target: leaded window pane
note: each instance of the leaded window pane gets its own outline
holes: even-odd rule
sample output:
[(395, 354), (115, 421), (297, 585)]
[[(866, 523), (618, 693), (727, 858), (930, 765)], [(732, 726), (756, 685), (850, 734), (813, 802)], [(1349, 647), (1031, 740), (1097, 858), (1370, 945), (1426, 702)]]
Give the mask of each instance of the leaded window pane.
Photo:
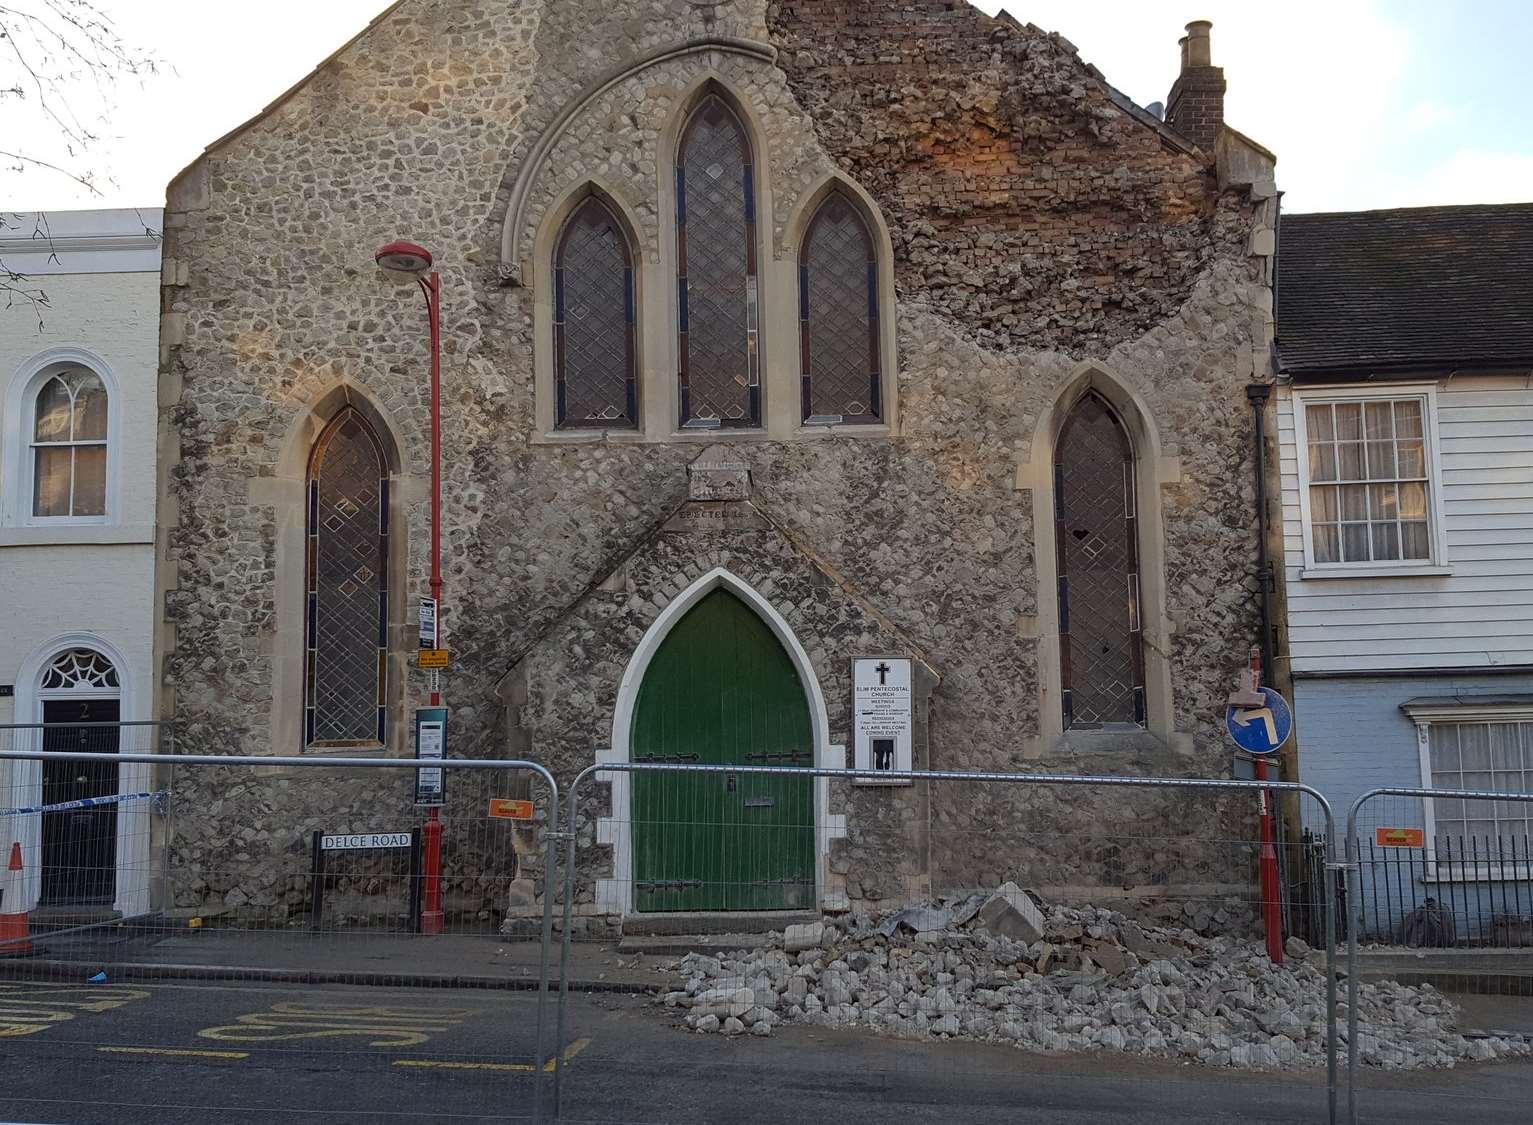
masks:
[(802, 418), (810, 423), (875, 422), (881, 419), (877, 275), (872, 239), (860, 214), (839, 192), (823, 201), (810, 225), (800, 259), (800, 305), (802, 364)]
[(1072, 408), (1058, 439), (1055, 458), (1056, 532), (1060, 614), (1064, 724), (1067, 729), (1146, 724), (1133, 452), (1127, 434), (1117, 416), (1101, 397), (1090, 391)]
[(633, 427), (637, 421), (634, 332), (633, 270), (628, 243), (615, 216), (601, 200), (593, 196), (584, 202), (568, 220), (560, 238), (554, 271), (557, 386), (557, 423), (560, 428)]
[(710, 95), (695, 110), (682, 135), (676, 173), (677, 185), (680, 422), (685, 427), (754, 426), (761, 424), (757, 344), (757, 278), (754, 187), (750, 148), (740, 121), (720, 98)]
[(308, 579), (305, 737), (309, 745), (350, 745), (384, 742), (387, 634), (388, 480), (381, 445), (357, 411), (346, 409), (324, 430), (312, 454), (308, 490)]

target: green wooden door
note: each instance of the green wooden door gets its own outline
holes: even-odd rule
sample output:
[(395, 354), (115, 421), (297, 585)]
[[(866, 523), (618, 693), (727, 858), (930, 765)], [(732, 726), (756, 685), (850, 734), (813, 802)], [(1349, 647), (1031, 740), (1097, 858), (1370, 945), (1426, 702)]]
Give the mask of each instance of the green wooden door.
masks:
[[(808, 908), (814, 906), (814, 779), (805, 776), (633, 774), (632, 793), (635, 904), (638, 911), (737, 911)], [(717, 590), (704, 597), (674, 626), (648, 665), (634, 713), (631, 760), (782, 767), (813, 764), (812, 730), (806, 695), (790, 658), (764, 621), (729, 591)]]

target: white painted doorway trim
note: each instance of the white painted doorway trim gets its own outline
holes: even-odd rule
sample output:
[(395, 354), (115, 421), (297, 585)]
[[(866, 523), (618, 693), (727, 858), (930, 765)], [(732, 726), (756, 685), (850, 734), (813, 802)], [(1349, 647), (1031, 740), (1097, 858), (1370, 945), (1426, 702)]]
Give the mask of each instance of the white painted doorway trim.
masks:
[[(145, 695), (132, 666), (118, 647), (94, 633), (74, 632), (58, 635), (34, 649), (22, 663), (17, 676), (18, 695), (15, 722), (19, 724), (42, 723), (44, 699), (79, 698), (120, 699), (120, 722), (146, 720)], [(147, 802), (138, 801), (119, 804), (116, 826), (113, 908), (127, 918), (145, 914), (150, 909), (150, 810)], [(74, 648), (93, 649), (112, 663), (120, 684), (117, 690), (43, 691), (40, 686), (44, 674), (59, 654)], [(39, 905), (41, 889), (41, 813), (0, 820), (0, 835), (8, 835), (3, 845), (8, 853), (11, 838), (22, 842), (23, 862), (20, 899), (29, 911)], [(10, 784), (3, 791), (15, 795), (22, 806), (38, 805), (42, 799), (42, 762), (12, 760)], [(152, 767), (139, 763), (118, 764), (118, 793), (147, 792), (151, 787)], [(36, 744), (25, 748), (41, 748), (40, 732), (34, 732)], [(6, 889), (6, 904), (13, 902), (11, 889)]]
[[(648, 665), (673, 627), (705, 596), (720, 588), (729, 589), (764, 620), (787, 652), (799, 676), (809, 704), (815, 764), (821, 768), (844, 768), (845, 746), (831, 745), (825, 700), (808, 655), (788, 623), (756, 588), (721, 566), (700, 577), (673, 599), (652, 623), (630, 657), (617, 694), (611, 746), (597, 751), (598, 763), (622, 763), (630, 761), (633, 713)], [(613, 849), (613, 875), (596, 881), (596, 907), (599, 914), (633, 915), (633, 855), (631, 831), (631, 773), (602, 775), (611, 782), (611, 816), (597, 818), (596, 840)], [(845, 815), (829, 813), (829, 777), (816, 777), (815, 781), (816, 901), (824, 900), (830, 842), (846, 835)]]

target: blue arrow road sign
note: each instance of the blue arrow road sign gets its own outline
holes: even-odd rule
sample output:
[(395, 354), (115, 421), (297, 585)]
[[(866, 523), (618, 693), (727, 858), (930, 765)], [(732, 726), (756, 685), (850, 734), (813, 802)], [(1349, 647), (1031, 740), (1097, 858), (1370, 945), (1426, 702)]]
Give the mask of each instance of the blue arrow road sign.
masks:
[(1265, 699), (1265, 706), (1259, 708), (1228, 706), (1225, 715), (1226, 730), (1236, 745), (1253, 754), (1263, 755), (1275, 752), (1285, 743), (1291, 734), (1293, 722), (1291, 708), (1280, 693), (1264, 686), (1261, 691)]

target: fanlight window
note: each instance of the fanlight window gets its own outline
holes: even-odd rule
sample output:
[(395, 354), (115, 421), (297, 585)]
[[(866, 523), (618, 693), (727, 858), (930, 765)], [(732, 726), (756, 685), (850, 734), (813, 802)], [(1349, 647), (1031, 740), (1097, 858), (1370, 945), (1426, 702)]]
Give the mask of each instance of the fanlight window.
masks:
[(386, 740), (385, 713), (388, 601), (387, 583), (389, 486), (386, 460), (376, 435), (358, 412), (348, 407), (325, 428), (312, 451), (307, 492), (307, 551), (305, 739), (310, 746), (347, 746), (381, 744)]
[(1055, 505), (1064, 729), (1146, 725), (1134, 456), (1127, 432), (1107, 401), (1090, 391), (1074, 405), (1060, 433), (1055, 452)]
[(806, 424), (867, 423), (879, 421), (882, 417), (877, 266), (872, 237), (861, 215), (842, 194), (833, 193), (818, 207), (801, 249), (799, 269), (802, 390), (802, 419)]
[(113, 663), (101, 653), (89, 648), (76, 648), (66, 650), (55, 657), (41, 678), (40, 689), (47, 691), (120, 690), (119, 675)]
[(570, 216), (561, 234), (554, 268), (556, 396), (556, 416), (558, 428), (631, 428), (637, 424), (637, 405), (633, 268), (628, 243), (615, 216), (599, 198), (591, 196)]
[(737, 116), (719, 96), (708, 96), (694, 111), (682, 133), (676, 169), (678, 265), (680, 424), (689, 428), (759, 426), (761, 419), (758, 342), (758, 311), (755, 196), (752, 156), (746, 133)]
[(70, 369), (54, 375), (39, 389), (35, 401), (32, 438), (33, 462), (32, 512), (35, 517), (100, 517), (106, 514), (106, 477), (108, 394), (100, 378), (86, 369)]

